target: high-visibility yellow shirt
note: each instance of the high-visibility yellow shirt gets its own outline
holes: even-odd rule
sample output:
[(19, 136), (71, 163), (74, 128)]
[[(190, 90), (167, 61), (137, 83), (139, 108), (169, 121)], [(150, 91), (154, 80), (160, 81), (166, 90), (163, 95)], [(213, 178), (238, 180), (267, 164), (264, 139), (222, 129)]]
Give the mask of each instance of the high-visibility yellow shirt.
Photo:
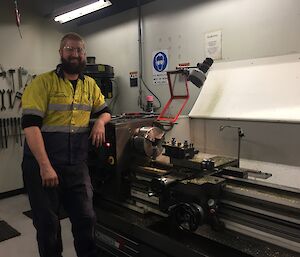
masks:
[[(87, 156), (89, 124), (91, 114), (99, 112), (107, 107), (104, 97), (94, 79), (81, 74), (77, 81), (76, 90), (68, 79), (64, 78), (62, 71), (58, 69), (38, 76), (26, 87), (22, 97), (22, 101), (23, 115), (33, 115), (41, 117), (43, 120), (41, 130), (46, 148), (50, 161), (56, 164), (73, 164), (85, 160)], [(24, 155), (28, 154), (32, 155), (27, 144), (25, 144)]]

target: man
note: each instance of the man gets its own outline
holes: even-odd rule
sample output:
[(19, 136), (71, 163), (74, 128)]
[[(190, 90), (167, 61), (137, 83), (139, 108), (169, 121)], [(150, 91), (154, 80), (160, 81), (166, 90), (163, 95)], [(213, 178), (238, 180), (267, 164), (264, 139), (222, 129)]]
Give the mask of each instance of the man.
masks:
[[(92, 204), (92, 188), (86, 163), (88, 148), (88, 137), (97, 148), (105, 139), (105, 124), (110, 121), (111, 116), (108, 108), (105, 103), (104, 97), (93, 79), (82, 74), (86, 61), (85, 43), (77, 33), (68, 33), (62, 38), (59, 51), (62, 63), (57, 66), (56, 70), (37, 76), (25, 90), (22, 99), (23, 114), (22, 123), (26, 139), (24, 146), (24, 155), (22, 165), (24, 183), (27, 190), (33, 215), (33, 223), (37, 231), (37, 239), (40, 257), (62, 257), (62, 250), (61, 229), (58, 214), (61, 204), (67, 212), (71, 222), (75, 249), (78, 257), (96, 257), (96, 250), (93, 235), (95, 216)], [(91, 114), (99, 115), (89, 135), (89, 122)]]

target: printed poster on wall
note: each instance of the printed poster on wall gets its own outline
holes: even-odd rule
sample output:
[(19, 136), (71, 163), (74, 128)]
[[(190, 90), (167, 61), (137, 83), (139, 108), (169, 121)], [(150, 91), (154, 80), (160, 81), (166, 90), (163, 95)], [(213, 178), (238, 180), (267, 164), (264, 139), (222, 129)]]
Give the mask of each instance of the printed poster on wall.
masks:
[(152, 54), (152, 59), (153, 79), (153, 84), (158, 86), (163, 85), (168, 85), (167, 75), (166, 71), (168, 70), (168, 62), (169, 64), (168, 51), (166, 50), (161, 50), (157, 51), (153, 51)]
[(222, 59), (222, 31), (220, 30), (218, 31), (210, 32), (205, 34), (205, 56), (208, 57), (209, 57), (215, 60)]

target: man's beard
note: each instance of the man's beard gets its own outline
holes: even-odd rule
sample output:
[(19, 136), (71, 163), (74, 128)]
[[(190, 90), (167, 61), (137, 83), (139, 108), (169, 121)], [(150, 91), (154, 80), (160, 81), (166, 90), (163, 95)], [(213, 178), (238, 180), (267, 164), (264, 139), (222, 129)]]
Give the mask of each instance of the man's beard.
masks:
[[(67, 59), (61, 57), (61, 63), (63, 71), (64, 71), (68, 74), (80, 74), (84, 69), (86, 65), (86, 61), (81, 59), (80, 57), (70, 57)], [(70, 62), (74, 59), (77, 59), (78, 61), (78, 63), (74, 63)]]

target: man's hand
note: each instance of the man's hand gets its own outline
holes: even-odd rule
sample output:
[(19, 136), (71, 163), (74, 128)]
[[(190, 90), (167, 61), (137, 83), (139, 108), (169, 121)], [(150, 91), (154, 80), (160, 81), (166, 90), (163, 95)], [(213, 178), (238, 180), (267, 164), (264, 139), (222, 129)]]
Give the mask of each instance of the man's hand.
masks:
[(24, 130), (27, 142), (31, 151), (39, 164), (40, 169), (40, 173), (42, 181), (42, 185), (46, 187), (54, 187), (58, 185), (59, 183), (58, 177), (50, 162), (44, 146), (44, 141), (39, 127), (35, 126), (31, 126), (33, 127), (28, 127), (24, 128)]
[(92, 140), (92, 144), (96, 146), (97, 148), (105, 142), (105, 122), (100, 118), (98, 118), (95, 122), (91, 132), (90, 137)]
[(45, 187), (55, 187), (59, 184), (59, 180), (57, 175), (55, 171), (51, 165), (47, 165), (46, 167), (40, 167), (40, 173), (42, 180), (42, 185)]

